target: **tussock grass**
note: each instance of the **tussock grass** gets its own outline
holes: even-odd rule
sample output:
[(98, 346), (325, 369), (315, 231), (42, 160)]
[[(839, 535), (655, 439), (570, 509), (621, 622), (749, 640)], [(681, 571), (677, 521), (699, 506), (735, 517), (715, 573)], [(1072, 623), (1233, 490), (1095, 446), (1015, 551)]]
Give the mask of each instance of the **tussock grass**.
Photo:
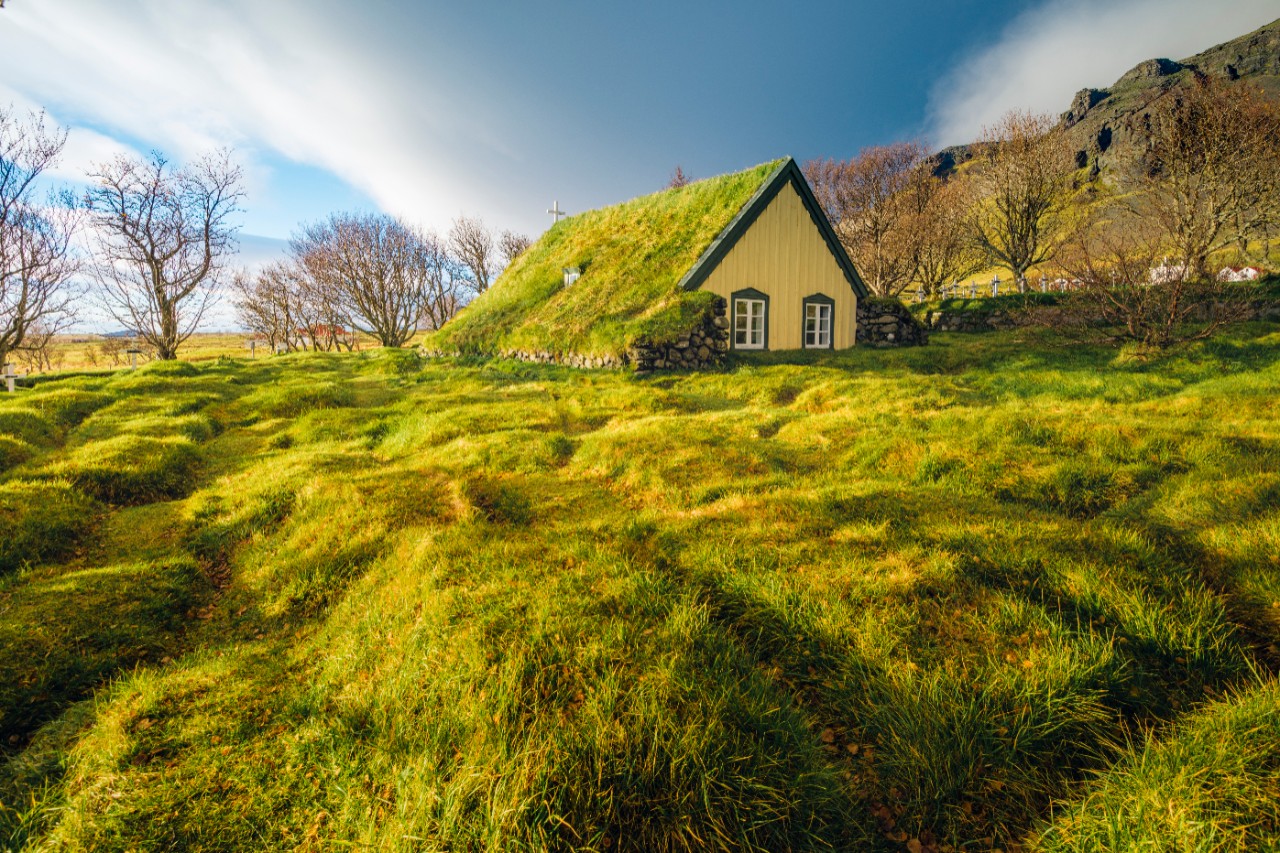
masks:
[(13, 406), (0, 407), (0, 435), (34, 446), (44, 446), (52, 443), (57, 435), (52, 421), (33, 408)]
[(1208, 851), (1273, 849), (1280, 829), (1280, 691), (1273, 680), (1204, 707), (1189, 716), (1163, 738), (1148, 736), (1099, 779), (1079, 803), (1064, 809), (1033, 847), (1044, 851), (1128, 851), (1149, 850)]
[(66, 482), (11, 480), (0, 484), (0, 529), (5, 533), (0, 538), (0, 577), (23, 566), (65, 556), (74, 548), (78, 540), (92, 527), (97, 510), (95, 502)]
[(23, 463), (35, 456), (37, 452), (33, 446), (24, 440), (8, 435), (0, 435), (0, 474)]
[[(406, 362), (403, 354), (299, 357), (210, 365), (184, 377), (146, 370), (77, 387), (110, 398), (77, 425), (57, 423), (6, 484), (103, 457), (119, 442), (202, 443), (179, 497), (111, 511), (89, 546), (0, 580), (23, 619), (64, 584), (113, 584), (54, 614), (47, 653), (18, 652), (22, 634), (0, 635), (0, 659), (15, 660), (16, 685), (67, 685), (0, 763), (0, 843), (68, 849), (271, 849), (900, 850), (914, 839), (925, 849), (1264, 849), (1275, 846), (1275, 676), (1280, 642), (1277, 489), (1280, 335), (1262, 324), (1152, 363), (1118, 359), (1113, 351), (1062, 347), (1041, 332), (937, 337), (929, 348), (740, 358), (725, 373), (645, 378), (489, 360)], [(61, 674), (83, 656), (81, 679)]]
[(186, 438), (153, 438), (132, 434), (124, 434), (78, 447), (63, 460), (53, 463), (43, 469), (45, 476), (66, 479), (99, 500), (112, 504), (134, 505), (183, 496), (190, 491), (191, 483), (199, 458), (195, 445)]

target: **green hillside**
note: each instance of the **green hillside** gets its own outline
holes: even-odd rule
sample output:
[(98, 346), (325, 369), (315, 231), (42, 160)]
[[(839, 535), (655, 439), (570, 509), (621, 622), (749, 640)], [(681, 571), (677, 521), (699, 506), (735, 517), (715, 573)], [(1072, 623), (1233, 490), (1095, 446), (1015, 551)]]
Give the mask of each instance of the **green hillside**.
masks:
[[(559, 850), (1264, 850), (1280, 843), (1280, 330), (1260, 323), (1151, 363), (1026, 332), (935, 336), (929, 348), (770, 355), (734, 361), (726, 372), (646, 378), (494, 360), (424, 361), (399, 351), (180, 364), (49, 381), (0, 402), (0, 851)], [(117, 479), (102, 474), (113, 458), (130, 461)]]
[[(680, 291), (677, 283), (758, 189), (786, 161), (776, 161), (737, 173), (712, 178), (570, 217), (557, 224), (508, 268), (492, 286), (424, 344), (431, 350), (491, 353), (519, 350), (619, 357), (640, 337), (668, 343), (690, 328), (694, 317), (709, 306), (711, 294)], [(564, 268), (579, 267), (582, 277), (570, 286), (564, 286)]]

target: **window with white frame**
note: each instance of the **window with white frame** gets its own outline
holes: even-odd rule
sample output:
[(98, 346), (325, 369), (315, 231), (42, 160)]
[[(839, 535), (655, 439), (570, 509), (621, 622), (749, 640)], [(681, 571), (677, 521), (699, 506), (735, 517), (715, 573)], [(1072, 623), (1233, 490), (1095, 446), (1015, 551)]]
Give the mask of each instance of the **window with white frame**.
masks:
[(804, 347), (809, 348), (832, 348), (832, 327), (833, 305), (822, 302), (811, 301), (805, 303), (804, 326)]
[(734, 297), (734, 349), (764, 349), (766, 340), (765, 327), (766, 300), (762, 298), (744, 297)]

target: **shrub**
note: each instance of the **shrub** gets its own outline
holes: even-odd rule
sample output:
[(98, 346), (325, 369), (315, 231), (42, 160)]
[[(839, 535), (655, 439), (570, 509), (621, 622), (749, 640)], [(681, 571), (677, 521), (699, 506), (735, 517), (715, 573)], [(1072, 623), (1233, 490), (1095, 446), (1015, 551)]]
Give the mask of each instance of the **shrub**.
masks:
[(27, 563), (33, 564), (65, 555), (91, 524), (94, 516), (94, 502), (65, 482), (15, 480), (0, 485), (0, 528), (6, 532), (0, 539), (0, 575), (13, 571)]
[(70, 458), (46, 469), (51, 476), (67, 478), (99, 500), (116, 504), (135, 505), (184, 496), (190, 491), (192, 478), (198, 458), (195, 446), (187, 439), (157, 438), (126, 434), (78, 447)]

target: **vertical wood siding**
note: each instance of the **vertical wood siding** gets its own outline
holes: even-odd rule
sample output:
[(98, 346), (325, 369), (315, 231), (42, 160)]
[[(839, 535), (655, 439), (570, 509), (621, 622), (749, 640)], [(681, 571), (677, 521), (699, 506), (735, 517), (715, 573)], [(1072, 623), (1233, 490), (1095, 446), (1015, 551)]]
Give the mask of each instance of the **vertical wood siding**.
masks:
[(856, 322), (856, 297), (793, 185), (787, 183), (700, 287), (728, 299), (736, 291), (752, 287), (769, 295), (768, 346), (771, 350), (802, 348), (803, 300), (817, 293), (834, 298), (833, 343), (836, 349), (851, 347), (855, 344)]

